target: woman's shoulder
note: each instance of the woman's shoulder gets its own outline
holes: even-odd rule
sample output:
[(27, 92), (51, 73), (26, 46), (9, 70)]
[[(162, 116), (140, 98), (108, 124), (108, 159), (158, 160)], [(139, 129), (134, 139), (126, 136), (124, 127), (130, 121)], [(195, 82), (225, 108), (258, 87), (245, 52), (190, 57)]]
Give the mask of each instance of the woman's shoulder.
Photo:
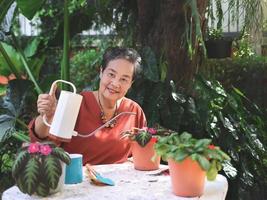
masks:
[(83, 91), (79, 94), (86, 97), (93, 97), (93, 91), (86, 90), (84, 91)]
[(93, 104), (93, 106), (96, 102), (95, 97), (93, 91), (83, 91), (79, 94), (83, 96), (83, 103), (87, 105), (88, 104)]
[(135, 109), (141, 109), (142, 110), (140, 105), (136, 102), (133, 100), (126, 97), (124, 97), (122, 103), (124, 108), (125, 107)]

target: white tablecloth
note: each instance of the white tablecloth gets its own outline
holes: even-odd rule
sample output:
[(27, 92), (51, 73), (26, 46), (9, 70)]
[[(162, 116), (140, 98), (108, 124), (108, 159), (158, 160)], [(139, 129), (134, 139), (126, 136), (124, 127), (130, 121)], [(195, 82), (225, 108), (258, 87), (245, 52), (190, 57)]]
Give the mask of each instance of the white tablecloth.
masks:
[[(62, 191), (51, 196), (44, 198), (24, 194), (15, 186), (11, 187), (3, 193), (2, 200), (23, 200), (36, 199), (59, 200), (131, 200), (166, 200), (164, 199), (173, 200), (211, 200), (224, 200), (228, 189), (227, 179), (223, 175), (218, 175), (215, 181), (210, 182), (206, 180), (204, 195), (194, 198), (187, 198), (175, 196), (172, 192), (171, 185), (170, 176), (166, 175), (154, 176), (150, 175), (157, 171), (138, 171), (133, 168), (133, 163), (128, 162), (123, 164), (102, 165), (94, 166), (94, 168), (104, 176), (110, 178), (115, 182), (115, 186), (98, 186), (92, 185), (87, 177), (84, 177), (83, 183), (71, 185), (65, 185)], [(160, 165), (160, 170), (168, 167), (164, 165)]]

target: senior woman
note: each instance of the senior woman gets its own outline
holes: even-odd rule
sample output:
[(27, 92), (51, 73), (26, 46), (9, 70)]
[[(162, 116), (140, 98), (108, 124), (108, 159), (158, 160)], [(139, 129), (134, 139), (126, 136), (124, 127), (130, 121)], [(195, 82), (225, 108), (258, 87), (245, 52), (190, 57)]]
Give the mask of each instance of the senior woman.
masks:
[[(67, 143), (55, 141), (69, 153), (79, 153), (83, 155), (83, 164), (100, 164), (121, 163), (127, 160), (131, 153), (130, 143), (126, 140), (120, 140), (120, 134), (122, 131), (129, 130), (133, 127), (141, 128), (146, 126), (146, 119), (143, 111), (137, 103), (125, 97), (127, 92), (131, 86), (140, 68), (141, 59), (138, 53), (134, 49), (118, 47), (108, 48), (104, 54), (100, 74), (100, 82), (98, 91), (85, 91), (81, 93), (83, 98), (78, 117), (76, 122), (75, 129), (79, 134), (86, 134), (92, 132), (109, 120), (123, 112), (133, 112), (137, 115), (121, 115), (105, 127), (89, 137), (80, 137), (78, 136), (72, 137), (71, 141)], [(40, 115), (29, 124), (30, 136), (32, 141), (51, 140), (48, 133), (50, 129), (43, 123), (42, 116), (45, 114), (49, 122), (53, 119), (56, 105), (56, 98), (47, 94), (42, 94), (38, 96), (37, 104), (38, 112)]]

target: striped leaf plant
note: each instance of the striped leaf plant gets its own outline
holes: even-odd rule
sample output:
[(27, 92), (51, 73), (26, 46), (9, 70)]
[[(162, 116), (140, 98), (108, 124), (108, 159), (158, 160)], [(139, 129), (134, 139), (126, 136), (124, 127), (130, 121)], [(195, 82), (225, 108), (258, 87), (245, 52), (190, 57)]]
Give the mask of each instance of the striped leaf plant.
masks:
[(63, 171), (62, 168), (64, 162), (67, 166), (70, 162), (70, 158), (68, 154), (61, 148), (57, 146), (51, 142), (45, 142), (43, 143), (30, 143), (26, 144), (18, 151), (17, 156), (13, 165), (12, 170), (12, 175), (18, 187), (22, 192), (30, 195), (35, 194), (39, 195), (44, 197), (49, 195), (53, 191), (57, 188), (59, 181), (61, 175)]

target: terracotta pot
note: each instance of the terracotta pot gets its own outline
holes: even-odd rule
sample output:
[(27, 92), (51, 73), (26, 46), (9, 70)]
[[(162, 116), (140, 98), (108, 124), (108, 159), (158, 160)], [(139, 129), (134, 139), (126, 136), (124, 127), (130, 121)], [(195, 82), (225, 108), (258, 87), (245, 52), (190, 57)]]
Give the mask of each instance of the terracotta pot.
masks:
[(186, 158), (185, 160), (181, 162), (177, 162), (171, 159), (168, 162), (170, 173), (172, 185), (172, 189), (174, 194), (179, 196), (188, 197), (193, 197), (200, 196), (204, 193), (204, 188), (206, 173), (199, 165), (196, 161), (194, 161), (190, 158)]
[(151, 159), (156, 153), (153, 147), (155, 143), (154, 141), (150, 141), (145, 147), (141, 147), (137, 142), (133, 142), (132, 145), (132, 150), (133, 158), (134, 168), (138, 170), (147, 171), (159, 169), (160, 161), (160, 157), (158, 156), (157, 155), (154, 163)]

